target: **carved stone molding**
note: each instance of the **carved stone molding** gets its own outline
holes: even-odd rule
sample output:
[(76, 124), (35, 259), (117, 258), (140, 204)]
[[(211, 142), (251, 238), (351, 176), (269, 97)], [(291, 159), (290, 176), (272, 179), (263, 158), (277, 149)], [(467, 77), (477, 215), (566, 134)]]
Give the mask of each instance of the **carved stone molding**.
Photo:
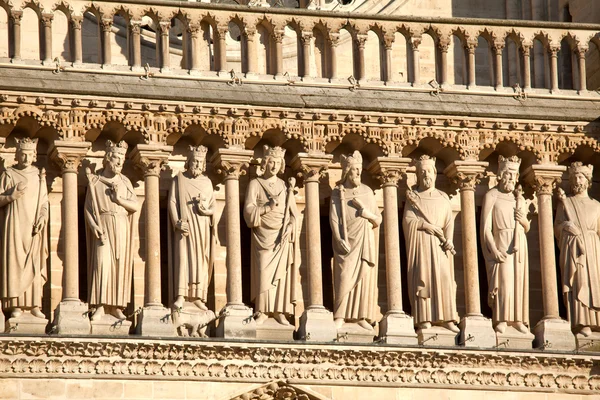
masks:
[(58, 141), (54, 141), (50, 150), (50, 157), (61, 169), (61, 173), (69, 172), (73, 172), (77, 173), (79, 167), (82, 160), (87, 154), (92, 144), (88, 142)]
[(142, 170), (145, 176), (159, 176), (161, 171), (165, 166), (168, 160), (168, 158), (173, 149), (173, 146), (165, 146), (153, 145), (139, 144), (132, 150), (131, 157), (137, 167)]
[(561, 182), (563, 174), (567, 168), (566, 166), (547, 164), (541, 164), (537, 165), (534, 165), (524, 171), (523, 176), (525, 180), (535, 191), (537, 195), (552, 195), (555, 186)]
[(291, 167), (299, 172), (299, 175), (303, 178), (305, 182), (319, 182), (322, 177), (324, 176), (333, 157), (332, 155), (316, 154), (300, 153), (293, 158), (291, 162)]
[(456, 184), (461, 191), (468, 190), (475, 191), (476, 186), (484, 175), (485, 171), (489, 164), (488, 162), (474, 161), (465, 161), (457, 160), (451, 164), (444, 170), (444, 174), (450, 178), (454, 184)]
[(251, 150), (231, 149), (219, 149), (210, 160), (214, 167), (217, 173), (223, 175), (225, 180), (232, 179), (237, 179), (246, 174), (251, 160), (253, 156), (253, 152)]
[(388, 186), (397, 186), (400, 181), (404, 176), (412, 161), (410, 158), (396, 157), (377, 157), (367, 168), (367, 170), (379, 179), (383, 187)]

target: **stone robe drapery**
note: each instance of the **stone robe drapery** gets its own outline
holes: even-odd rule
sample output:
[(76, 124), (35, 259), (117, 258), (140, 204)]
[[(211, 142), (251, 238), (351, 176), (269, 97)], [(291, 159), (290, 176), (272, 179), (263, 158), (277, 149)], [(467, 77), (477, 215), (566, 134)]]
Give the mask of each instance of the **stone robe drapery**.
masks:
[[(133, 235), (133, 216), (123, 207), (113, 202), (110, 197), (111, 185), (116, 188), (118, 196), (130, 201), (138, 201), (128, 178), (119, 173), (111, 179), (102, 177), (101, 173), (92, 178), (93, 184), (89, 184), (85, 202), (86, 231), (88, 262), (89, 296), (89, 305), (107, 305), (125, 308), (130, 301), (133, 267), (133, 253), (132, 249)], [(105, 242), (103, 243), (96, 237), (90, 224), (90, 220), (99, 222), (104, 234)], [(99, 216), (95, 216), (90, 190), (95, 190), (98, 206)]]
[[(1, 257), (0, 272), (0, 296), (3, 308), (20, 307), (41, 307), (42, 303), (43, 285), (46, 279), (46, 262), (48, 254), (47, 243), (47, 230), (46, 226), (33, 237), (33, 228), (39, 218), (47, 220), (48, 216), (48, 198), (46, 182), (43, 175), (36, 167), (29, 167), (22, 170), (15, 168), (8, 168), (0, 177), (0, 197), (10, 196), (13, 187), (19, 183), (26, 184), (25, 192), (20, 198), (7, 204), (0, 209), (0, 219), (2, 226), (0, 234)], [(5, 203), (7, 199), (2, 199), (0, 203)]]
[[(298, 213), (293, 195), (290, 199), (289, 220), (291, 224), (291, 233), (287, 241), (280, 242), (283, 232), (283, 226), (288, 192), (285, 182), (279, 178), (269, 180), (259, 177), (250, 181), (246, 195), (244, 209), (244, 218), (248, 226), (252, 229), (251, 240), (251, 296), (257, 312), (276, 313), (294, 314), (294, 305), (297, 299), (296, 289), (296, 283), (300, 261), (298, 241)], [(270, 197), (277, 202), (277, 207), (261, 215), (261, 209), (268, 205)]]
[[(425, 221), (421, 213), (414, 208), (411, 202), (407, 201), (404, 212), (403, 225), (406, 243), (407, 253), (408, 286), (409, 294), (415, 324), (426, 322), (438, 323), (451, 321), (458, 322), (456, 307), (456, 287), (452, 253), (443, 251), (439, 237), (426, 233), (422, 228)], [(416, 192), (418, 205), (434, 226), (441, 228), (447, 240), (453, 240), (454, 224), (451, 206), (448, 195), (436, 189), (424, 192)]]
[[(488, 302), (493, 311), (493, 322), (522, 322), (528, 325), (529, 303), (529, 284), (528, 280), (529, 268), (527, 241), (524, 229), (519, 229), (515, 241), (515, 229), (516, 223), (515, 216), (516, 200), (513, 193), (502, 193), (497, 188), (493, 188), (484, 196), (481, 215), (481, 245), (486, 264), (489, 291), (488, 296)], [(495, 262), (494, 249), (498, 250), (507, 256), (505, 261), (501, 263)], [(514, 252), (514, 244), (517, 244), (518, 252)]]
[[(333, 269), (334, 287), (334, 318), (342, 318), (348, 320), (355, 320), (364, 319), (373, 323), (377, 318), (377, 297), (378, 231), (368, 219), (360, 216), (357, 207), (351, 204), (355, 198), (361, 201), (366, 210), (374, 214), (377, 218), (376, 225), (379, 226), (381, 222), (381, 215), (377, 206), (373, 191), (367, 185), (361, 184), (358, 188), (345, 190), (344, 197), (344, 204), (341, 203), (339, 186), (332, 191), (330, 214), (330, 221), (333, 237), (334, 261)], [(348, 238), (344, 238), (349, 245), (351, 251), (343, 256), (340, 241), (343, 235), (341, 207), (345, 207), (345, 219)]]
[[(563, 229), (567, 218), (565, 211), (565, 205), (561, 202), (558, 207), (555, 223), (555, 232), (560, 248), (560, 264), (562, 275), (562, 290), (569, 313), (569, 318), (573, 327), (588, 326), (596, 327), (600, 326), (600, 203), (588, 197), (567, 197), (565, 201), (571, 210), (572, 221), (581, 231), (582, 235), (578, 237), (569, 234)], [(580, 251), (582, 246), (585, 254)]]
[[(216, 227), (214, 214), (210, 216), (199, 215), (199, 201), (205, 209), (214, 211), (215, 201), (212, 184), (209, 178), (202, 175), (196, 178), (190, 178), (180, 173), (173, 179), (169, 194), (169, 214), (173, 227), (184, 216), (189, 228), (189, 233), (185, 235), (171, 227), (171, 242), (169, 248), (171, 252), (170, 261), (173, 273), (174, 296), (183, 296), (192, 300), (199, 299), (206, 303), (208, 286), (212, 275), (216, 242)], [(180, 210), (185, 207), (184, 213)]]

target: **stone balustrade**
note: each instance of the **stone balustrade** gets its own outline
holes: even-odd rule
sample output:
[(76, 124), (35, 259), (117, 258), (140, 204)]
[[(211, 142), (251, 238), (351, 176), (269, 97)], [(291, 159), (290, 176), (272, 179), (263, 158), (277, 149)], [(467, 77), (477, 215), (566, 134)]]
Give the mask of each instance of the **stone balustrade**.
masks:
[(87, 1), (69, 0), (58, 3), (48, 0), (33, 3), (1, 2), (4, 23), (0, 23), (0, 60), (14, 65), (47, 66), (57, 71), (86, 68), (111, 73), (142, 72), (146, 66), (146, 75), (189, 75), (195, 79), (222, 79), (238, 85), (244, 80), (264, 80), (279, 84), (326, 84), (352, 86), (425, 87), (429, 89), (486, 90), (520, 94), (522, 90), (545, 94), (573, 90), (580, 93), (599, 88), (598, 81), (588, 82), (598, 68), (600, 26), (530, 21), (424, 18), (381, 15), (365, 15), (281, 8), (270, 8), (268, 13), (259, 8), (201, 3), (171, 3), (167, 1), (107, 1), (92, 3)]

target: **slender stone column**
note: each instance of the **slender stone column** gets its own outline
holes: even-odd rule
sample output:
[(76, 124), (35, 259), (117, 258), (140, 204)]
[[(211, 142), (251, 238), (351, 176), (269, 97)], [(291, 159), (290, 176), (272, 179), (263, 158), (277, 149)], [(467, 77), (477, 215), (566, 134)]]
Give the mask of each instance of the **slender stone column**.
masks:
[(139, 70), (142, 68), (141, 63), (141, 21), (131, 21), (129, 26), (131, 37), (132, 55), (131, 53), (132, 60), (131, 64), (132, 70)]
[(246, 39), (247, 53), (246, 51), (247, 59), (247, 74), (256, 74), (257, 70), (257, 60), (256, 37), (256, 29), (253, 27), (246, 27), (244, 34)]
[(465, 49), (468, 55), (467, 62), (468, 80), (467, 85), (468, 88), (476, 88), (476, 64), (475, 53), (477, 45), (477, 40), (474, 41), (470, 39), (468, 39), (466, 44)]
[(444, 174), (457, 184), (460, 191), (463, 265), (464, 273), (465, 301), (466, 314), (460, 321), (461, 334), (459, 340), (461, 344), (470, 347), (496, 347), (496, 336), (492, 326), (492, 321), (481, 314), (478, 263), (478, 236), (476, 224), (476, 215), (475, 192), (476, 186), (488, 166), (488, 162), (474, 161), (466, 161), (456, 160), (444, 170)]
[(561, 48), (557, 45), (550, 45), (548, 50), (550, 54), (550, 58), (551, 64), (550, 62), (551, 84), (551, 89), (550, 87), (551, 92), (555, 92), (559, 90), (558, 81), (558, 53)]
[(13, 48), (12, 61), (21, 61), (21, 22), (23, 14), (23, 11), (19, 11), (13, 10), (10, 15), (10, 19), (12, 23), (13, 33)]
[(110, 36), (112, 28), (113, 23), (113, 19), (104, 19), (104, 17), (101, 21), (102, 37), (102, 66), (103, 68), (111, 65), (112, 61), (111, 60), (111, 49)]
[(303, 51), (302, 54), (303, 68), (301, 74), (302, 77), (306, 78), (310, 76), (310, 59), (311, 41), (313, 37), (312, 32), (302, 32), (301, 36), (302, 46)]
[(413, 81), (411, 82), (413, 86), (420, 84), (420, 59), (419, 46), (422, 40), (421, 36), (410, 37), (411, 50), (412, 52), (412, 69)]
[(273, 75), (278, 76), (283, 75), (283, 43), (282, 45), (284, 34), (284, 30), (275, 30), (272, 35), (273, 41), (275, 45), (275, 61), (274, 65), (275, 69)]
[(302, 174), (304, 181), (305, 198), (306, 200), (304, 213), (306, 232), (307, 269), (309, 289), (305, 310), (300, 319), (299, 336), (307, 341), (331, 341), (337, 338), (337, 331), (333, 319), (333, 314), (323, 306), (322, 268), (321, 251), (320, 210), (319, 184), (321, 178), (325, 173), (332, 159), (331, 155), (299, 153), (291, 162), (291, 166)]
[(439, 41), (438, 46), (440, 53), (440, 80), (439, 84), (443, 87), (448, 83), (448, 52), (450, 44), (450, 38), (445, 38)]
[(579, 89), (578, 87), (580, 93), (587, 91), (586, 68), (586, 53), (588, 49), (587, 47), (578, 47), (575, 52), (577, 56), (578, 60), (579, 74)]
[(339, 33), (330, 33), (330, 36), (328, 40), (329, 46), (329, 69), (330, 79), (332, 80), (337, 78), (337, 58), (336, 51), (339, 39)]
[(239, 181), (240, 176), (245, 175), (249, 163), (253, 156), (253, 152), (249, 150), (235, 149), (225, 149), (221, 148), (213, 155), (211, 162), (218, 171), (224, 175), (226, 204), (225, 212), (226, 222), (226, 249), (227, 255), (226, 259), (227, 275), (227, 303), (224, 310), (225, 316), (221, 318), (217, 330), (217, 336), (227, 338), (256, 338), (256, 325), (253, 318), (253, 311), (243, 303), (242, 294), (242, 286), (240, 220), (240, 204)]
[(417, 345), (418, 341), (414, 328), (414, 319), (404, 313), (402, 303), (402, 285), (401, 278), (399, 225), (398, 206), (398, 185), (412, 161), (410, 158), (390, 157), (379, 157), (368, 166), (368, 171), (379, 177), (382, 183), (384, 200), (383, 225), (384, 230), (387, 296), (388, 308), (386, 313), (380, 324), (379, 336), (385, 343)]
[(495, 63), (494, 74), (495, 72), (494, 82), (496, 90), (500, 90), (503, 86), (503, 80), (502, 57), (502, 53), (505, 46), (504, 42), (497, 42), (493, 44), (493, 49), (495, 56)]
[(152, 144), (139, 144), (132, 152), (132, 158), (136, 166), (144, 172), (144, 186), (145, 204), (144, 221), (146, 274), (145, 275), (145, 303), (137, 327), (137, 333), (143, 336), (175, 336), (175, 329), (170, 316), (170, 310), (163, 306), (161, 299), (160, 226), (159, 189), (160, 173), (172, 150), (172, 146), (164, 146)]
[(91, 330), (90, 319), (84, 317), (88, 309), (88, 305), (81, 301), (79, 297), (79, 256), (78, 249), (79, 245), (78, 210), (78, 171), (81, 161), (85, 156), (92, 144), (88, 142), (54, 141), (51, 146), (50, 157), (61, 169), (63, 197), (61, 207), (62, 219), (61, 223), (63, 240), (63, 288), (62, 299), (55, 311), (55, 320), (56, 332), (60, 334), (89, 334)]
[(394, 35), (385, 35), (384, 38), (383, 43), (385, 51), (384, 61), (385, 63), (383, 67), (384, 71), (382, 78), (385, 82), (393, 82), (393, 65), (392, 58), (393, 44), (395, 40)]
[(170, 21), (160, 21), (160, 38), (161, 60), (161, 72), (166, 72), (170, 70), (170, 51), (169, 34), (171, 23)]
[(82, 23), (83, 17), (79, 16), (71, 16), (71, 23), (73, 38), (73, 49), (72, 60), (74, 65), (78, 65), (82, 64), (83, 59), (82, 52)]
[(554, 350), (575, 350), (575, 338), (571, 331), (570, 324), (559, 317), (559, 299), (557, 285), (557, 271), (554, 236), (552, 199), (553, 189), (561, 180), (566, 167), (552, 164), (536, 164), (527, 169), (522, 176), (532, 186), (537, 195), (538, 213), (538, 223), (543, 301), (544, 317), (533, 329), (535, 336), (534, 347), (550, 348)]
[(362, 81), (366, 79), (365, 55), (365, 47), (367, 39), (367, 35), (358, 34), (356, 40), (357, 40), (358, 54), (358, 73), (357, 80)]
[(532, 44), (527, 43), (523, 43), (521, 49), (523, 57), (523, 88), (526, 90), (531, 88), (531, 64), (530, 53), (532, 48)]
[(226, 41), (226, 36), (228, 32), (228, 25), (219, 25), (214, 32), (214, 36), (216, 37), (218, 45), (218, 71), (225, 74), (227, 66)]
[(191, 43), (190, 50), (190, 58), (188, 66), (190, 73), (197, 73), (200, 69), (201, 62), (200, 59), (200, 44), (202, 32), (201, 28), (199, 24), (190, 24), (187, 28)]
[(44, 56), (43, 63), (44, 65), (48, 65), (52, 63), (52, 21), (54, 15), (50, 13), (46, 14), (44, 13), (41, 18), (41, 21), (43, 28), (44, 45), (43, 52)]

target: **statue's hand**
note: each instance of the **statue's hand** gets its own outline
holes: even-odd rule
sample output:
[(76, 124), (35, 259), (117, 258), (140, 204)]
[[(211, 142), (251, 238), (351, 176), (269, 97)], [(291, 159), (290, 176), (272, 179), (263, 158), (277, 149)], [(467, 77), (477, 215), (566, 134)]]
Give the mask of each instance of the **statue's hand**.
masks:
[(444, 252), (451, 252), (454, 250), (454, 246), (452, 242), (448, 241), (445, 241), (442, 245), (442, 250), (443, 248)]
[(95, 224), (91, 224), (91, 227), (94, 234), (96, 238), (102, 241), (103, 233), (102, 229), (97, 225)]
[(33, 236), (34, 236), (38, 233), (43, 230), (46, 225), (46, 219), (42, 217), (43, 218), (39, 218), (36, 224), (34, 225), (33, 230)]
[(515, 212), (515, 220), (519, 223), (524, 227), (526, 227), (528, 222), (526, 217), (524, 213), (519, 209), (516, 209)]
[(182, 221), (180, 220), (176, 223), (175, 228), (179, 231), (185, 236), (187, 236), (189, 233), (189, 226), (188, 222)]
[(423, 221), (423, 225), (422, 230), (431, 235), (433, 235), (437, 237), (443, 237), (443, 232), (441, 228)]
[(576, 226), (573, 222), (569, 221), (566, 221), (564, 225), (564, 229), (569, 235), (576, 236), (581, 235), (582, 232), (581, 232), (580, 228)]
[(24, 195), (27, 187), (27, 184), (24, 182), (19, 182), (12, 188), (12, 192), (10, 196), (11, 200), (14, 201), (18, 199)]
[(494, 255), (494, 260), (499, 263), (502, 263), (506, 261), (507, 255), (498, 250), (495, 250)]
[(289, 241), (291, 237), (292, 229), (292, 225), (293, 224), (289, 223), (286, 228), (285, 228), (281, 238), (281, 243), (285, 243)]
[(114, 188), (112, 188), (109, 192), (109, 196), (112, 202), (117, 203), (115, 204), (121, 205), (119, 195), (118, 197), (117, 190)]
[(340, 246), (342, 251), (341, 252), (342, 255), (345, 255), (349, 253), (351, 249), (350, 250), (350, 246), (345, 240), (341, 240), (340, 242)]

